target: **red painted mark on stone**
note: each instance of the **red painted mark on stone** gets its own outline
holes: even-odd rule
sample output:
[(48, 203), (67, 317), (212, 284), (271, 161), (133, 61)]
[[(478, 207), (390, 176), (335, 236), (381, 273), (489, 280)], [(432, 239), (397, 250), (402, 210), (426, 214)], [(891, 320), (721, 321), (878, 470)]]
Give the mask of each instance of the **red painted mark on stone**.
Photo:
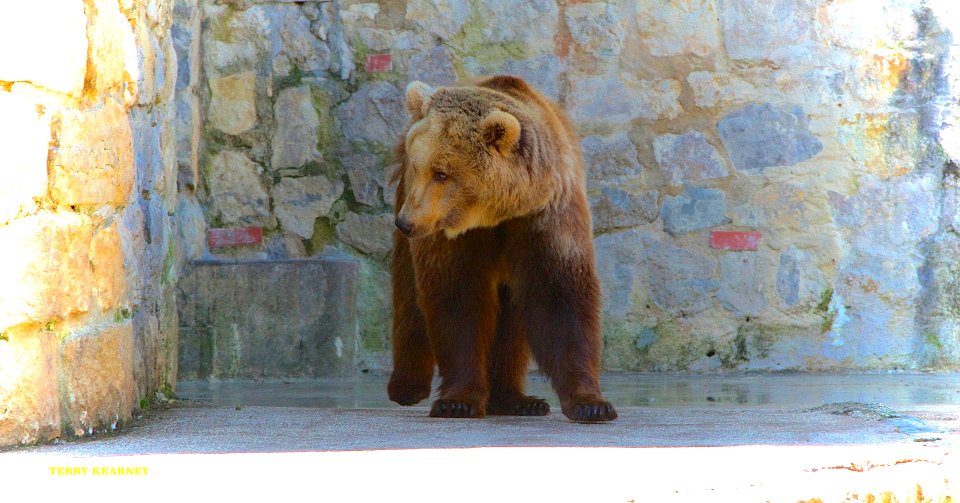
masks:
[(221, 228), (209, 229), (207, 232), (208, 244), (210, 248), (219, 248), (236, 246), (260, 244), (263, 240), (263, 229), (260, 227), (244, 227), (240, 228)]
[(726, 231), (711, 231), (710, 244), (711, 248), (723, 250), (742, 251), (753, 251), (757, 250), (762, 236), (762, 232)]
[(392, 56), (389, 54), (369, 54), (366, 59), (366, 63), (365, 67), (367, 72), (385, 72), (392, 71)]

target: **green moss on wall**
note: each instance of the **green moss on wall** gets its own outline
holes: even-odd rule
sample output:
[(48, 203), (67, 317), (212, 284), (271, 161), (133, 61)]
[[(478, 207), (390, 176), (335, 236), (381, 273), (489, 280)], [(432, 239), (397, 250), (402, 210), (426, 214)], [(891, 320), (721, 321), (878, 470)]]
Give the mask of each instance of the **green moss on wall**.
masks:
[(315, 220), (314, 225), (314, 233), (310, 240), (305, 243), (306, 247), (306, 251), (308, 255), (313, 256), (322, 252), (325, 247), (334, 243), (335, 239), (335, 225), (326, 217), (320, 217)]
[(454, 50), (458, 57), (454, 58), (454, 69), (458, 76), (463, 77), (469, 73), (464, 70), (462, 61), (467, 57), (472, 58), (483, 67), (497, 67), (503, 62), (509, 60), (521, 60), (529, 57), (527, 46), (523, 42), (515, 41), (509, 41), (501, 43), (490, 43), (484, 33), (484, 28), (489, 26), (490, 20), (483, 17), (480, 12), (478, 3), (471, 3), (471, 14), (460, 33), (448, 41), (448, 45)]
[(390, 289), (383, 286), (389, 284), (389, 276), (384, 267), (374, 261), (361, 257), (357, 302), (358, 310), (360, 346), (363, 353), (372, 356), (383, 356), (390, 349), (391, 307)]
[(672, 320), (663, 320), (652, 326), (648, 323), (626, 320), (613, 320), (605, 317), (602, 322), (604, 344), (603, 359), (603, 368), (611, 370), (638, 371), (660, 371), (685, 370), (698, 361), (708, 357), (715, 344), (712, 338), (697, 335), (689, 332), (687, 328)]
[(317, 135), (317, 148), (321, 153), (326, 152), (333, 146), (338, 134), (334, 124), (333, 109), (335, 105), (333, 96), (325, 90), (319, 87), (313, 86), (311, 89), (312, 104), (317, 113), (319, 120), (319, 125)]

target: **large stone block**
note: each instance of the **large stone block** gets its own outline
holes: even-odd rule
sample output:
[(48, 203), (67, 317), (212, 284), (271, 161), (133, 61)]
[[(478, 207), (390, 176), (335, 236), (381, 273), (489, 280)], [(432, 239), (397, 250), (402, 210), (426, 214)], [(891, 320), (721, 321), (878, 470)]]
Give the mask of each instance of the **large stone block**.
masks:
[(689, 131), (680, 135), (672, 134), (664, 134), (657, 137), (654, 141), (654, 150), (657, 161), (666, 177), (668, 183), (672, 185), (680, 185), (729, 176), (728, 172), (720, 155), (713, 146), (708, 143), (704, 134), (697, 131)]
[(203, 49), (200, 53), (203, 59), (202, 64), (204, 74), (209, 78), (217, 78), (246, 71), (256, 70), (259, 63), (267, 60), (270, 50), (268, 46), (271, 38), (269, 22), (262, 6), (256, 5), (246, 9), (239, 9), (214, 2), (202, 2), (202, 18), (209, 21), (204, 23), (201, 45)]
[(372, 26), (375, 22), (377, 15), (380, 13), (381, 7), (378, 3), (370, 2), (362, 2), (353, 4), (341, 9), (339, 15), (347, 32), (354, 33), (360, 28)]
[(483, 75), (506, 74), (519, 76), (541, 91), (544, 95), (553, 100), (559, 100), (559, 86), (561, 73), (565, 67), (565, 62), (553, 54), (546, 54), (525, 59), (511, 59), (492, 63), (487, 61), (481, 62), (476, 58), (468, 56), (462, 59), (465, 73), (469, 75)]
[(177, 178), (176, 154), (172, 131), (172, 108), (159, 107), (135, 107), (130, 110), (130, 121), (133, 138), (135, 173), (135, 188), (132, 195), (134, 200), (141, 198), (157, 198), (159, 203), (173, 207), (175, 203)]
[(174, 123), (176, 138), (176, 153), (178, 173), (177, 180), (180, 186), (191, 189), (195, 189), (199, 183), (199, 167), (201, 132), (201, 120), (199, 100), (191, 95), (178, 94), (175, 102), (176, 116)]
[(642, 305), (648, 298), (650, 289), (647, 283), (644, 243), (646, 232), (634, 229), (621, 232), (604, 234), (595, 238), (594, 243), (596, 256), (597, 274), (602, 290), (602, 310), (605, 315), (621, 319), (634, 311), (634, 305)]
[(51, 194), (60, 205), (110, 205), (119, 206), (127, 203), (134, 180), (134, 154), (131, 124), (123, 105), (111, 99), (106, 99), (97, 108), (85, 110), (66, 109), (62, 112), (58, 154), (55, 158), (51, 171)]
[(37, 106), (29, 100), (17, 95), (0, 91), (0, 224), (18, 215), (21, 209), (35, 206), (34, 198), (45, 196), (48, 187), (47, 164), (49, 144), (51, 137), (49, 118), (46, 114), (38, 114)]
[(842, 2), (831, 2), (822, 6), (820, 12), (818, 31), (829, 43), (836, 46), (872, 52), (897, 46), (904, 41), (915, 40), (922, 37), (918, 8), (925, 7), (920, 0), (847, 0)]
[(207, 225), (204, 217), (202, 208), (194, 195), (186, 192), (179, 192), (176, 210), (177, 223), (176, 227), (179, 233), (178, 245), (180, 249), (178, 256), (186, 260), (197, 260), (203, 255), (206, 230)]
[(207, 183), (208, 193), (210, 197), (209, 205), (220, 217), (225, 225), (250, 225), (266, 223), (271, 215), (269, 197), (260, 180), (261, 167), (248, 158), (242, 151), (222, 150), (210, 161), (209, 176)]
[(171, 37), (177, 57), (177, 81), (176, 88), (178, 92), (195, 84), (199, 75), (195, 72), (199, 71), (199, 41), (201, 24), (199, 4), (199, 0), (175, 0), (173, 8), (173, 22), (171, 26)]
[(90, 262), (92, 270), (94, 289), (94, 297), (100, 311), (106, 313), (122, 304), (125, 294), (125, 287), (123, 265), (123, 252), (116, 222), (108, 226), (100, 228), (92, 237), (90, 248)]
[[(311, 22), (304, 14), (303, 10), (296, 5), (274, 4), (259, 5), (268, 21), (269, 50), (275, 64), (274, 68), (281, 66), (288, 68), (295, 67), (304, 72), (313, 73), (325, 72), (330, 66), (331, 58), (331, 51), (327, 44), (314, 35), (311, 29)], [(278, 58), (285, 62), (281, 65), (276, 65)], [(284, 76), (289, 72), (280, 71), (277, 75)]]
[(811, 189), (812, 181), (805, 181), (801, 184), (790, 182), (786, 183), (770, 184), (741, 192), (735, 196), (739, 203), (730, 209), (733, 224), (753, 228), (776, 228), (805, 234), (811, 226), (827, 224), (832, 220), (826, 195)]
[(713, 276), (718, 262), (713, 256), (684, 248), (663, 240), (648, 230), (633, 229), (628, 231), (605, 234), (596, 238), (597, 272), (603, 292), (603, 313), (614, 318), (623, 318), (631, 314), (646, 314), (652, 305), (667, 312), (689, 315), (711, 308), (719, 283)]
[(659, 211), (657, 191), (634, 193), (616, 188), (603, 187), (598, 196), (589, 198), (594, 231), (600, 232), (616, 228), (632, 227), (652, 222), (657, 218)]
[(376, 81), (364, 85), (344, 103), (336, 108), (335, 115), (340, 129), (347, 140), (375, 142), (385, 146), (391, 146), (396, 143), (409, 116), (404, 105), (402, 92), (394, 85), (385, 81)]
[(409, 74), (411, 80), (419, 80), (434, 86), (447, 85), (452, 85), (457, 81), (457, 77), (450, 52), (444, 46), (437, 46), (432, 49), (415, 55), (411, 58)]
[(698, 107), (707, 108), (727, 105), (750, 100), (756, 93), (755, 87), (749, 82), (731, 74), (721, 73), (713, 73), (705, 71), (697, 71), (689, 73), (687, 80), (693, 92), (695, 102)]
[(298, 168), (309, 162), (321, 160), (322, 156), (317, 149), (318, 133), (320, 122), (317, 111), (313, 105), (311, 91), (309, 86), (301, 86), (282, 90), (277, 99), (274, 110), (274, 114), (277, 126), (273, 136), (272, 144), (273, 152), (271, 164), (274, 170), (284, 168)]
[(378, 51), (388, 51), (392, 50), (407, 51), (420, 50), (427, 42), (426, 38), (420, 33), (414, 31), (373, 28), (364, 27), (359, 29), (357, 33), (361, 43), (371, 50)]
[(99, 92), (115, 91), (119, 93), (125, 83), (133, 84), (131, 80), (137, 73), (136, 63), (138, 55), (137, 39), (130, 22), (121, 10), (118, 2), (111, 0), (91, 0), (89, 35), (88, 34), (90, 63), (87, 78), (88, 83)]
[(469, 3), (455, 0), (409, 0), (406, 5), (405, 18), (413, 22), (420, 31), (427, 33), (434, 37), (446, 40), (455, 36), (460, 32), (470, 15)]
[(365, 215), (351, 213), (336, 227), (336, 235), (339, 240), (365, 253), (380, 257), (386, 256), (392, 248), (392, 238), (395, 227), (393, 214)]
[(55, 333), (37, 325), (25, 325), (14, 329), (4, 330), (5, 338), (0, 340), (0, 415), (0, 446), (5, 446), (49, 441), (61, 435), (60, 401), (57, 351), (58, 341)]
[(761, 257), (756, 253), (744, 252), (740, 253), (726, 253), (720, 257), (720, 268), (721, 278), (717, 296), (718, 300), (723, 307), (738, 316), (748, 316), (760, 314), (766, 307), (767, 303), (764, 288), (765, 279), (767, 275)]
[(357, 308), (358, 262), (353, 258), (323, 258), (318, 260), (230, 263), (195, 262), (179, 282), (180, 357), (179, 374), (183, 379), (212, 378), (312, 377), (349, 374), (353, 372), (357, 332)]
[(497, 22), (484, 22), (479, 25), (479, 34), (485, 44), (519, 42), (523, 44), (526, 52), (533, 54), (553, 53), (554, 39), (559, 19), (559, 10), (555, 1), (551, 0), (487, 0), (479, 4), (479, 20), (497, 20)]
[(351, 152), (340, 157), (341, 162), (347, 172), (349, 182), (355, 200), (363, 205), (374, 206), (379, 205), (378, 190), (385, 185), (383, 170), (380, 166), (380, 157), (374, 154), (359, 152)]
[(155, 284), (149, 295), (150, 302), (139, 305), (132, 319), (133, 331), (132, 370), (135, 389), (135, 397), (152, 401), (159, 395), (173, 390), (176, 384), (178, 367), (177, 356), (179, 345), (177, 302), (175, 288), (168, 283)]
[(939, 184), (934, 176), (917, 177), (901, 177), (884, 181), (863, 177), (859, 193), (849, 196), (832, 191), (828, 193), (834, 219), (838, 225), (851, 231), (850, 241), (855, 250), (882, 257), (903, 258), (914, 252), (914, 248), (919, 242), (935, 233), (940, 226), (941, 204), (935, 193)]
[[(162, 87), (164, 63), (162, 49), (157, 35), (150, 26), (142, 22), (137, 22), (134, 27), (137, 44), (137, 51), (133, 58), (131, 65), (135, 70), (132, 75), (133, 81), (124, 94), (127, 105), (148, 106), (158, 100), (158, 90)], [(143, 20), (145, 14), (137, 11), (136, 16)]]
[[(916, 345), (918, 307), (931, 289), (930, 266), (923, 247), (940, 226), (940, 200), (933, 194), (939, 183), (936, 176), (894, 178), (883, 181), (862, 176), (860, 191), (849, 197), (830, 192), (830, 200), (836, 223), (844, 229), (850, 247), (838, 261), (833, 301), (830, 306), (829, 343), (824, 345), (825, 355), (839, 359), (851, 358), (865, 366), (879, 368), (896, 368), (912, 364)], [(860, 335), (865, 333), (870, 333), (869, 343)]]
[(90, 262), (92, 226), (89, 220), (73, 212), (51, 213), (44, 212), (34, 216), (18, 219), (5, 226), (0, 226), (0, 240), (6, 252), (0, 262), (0, 323), (0, 329), (30, 321), (42, 322), (66, 318), (69, 314), (88, 312), (93, 284)]
[(388, 372), (392, 369), (390, 346), (392, 318), (392, 290), (384, 286), (390, 284), (390, 273), (375, 260), (360, 259), (360, 268), (357, 306), (359, 322), (359, 346), (362, 350), (358, 356), (358, 364), (361, 371), (372, 370)]
[(589, 136), (583, 139), (581, 143), (586, 171), (588, 187), (592, 188), (616, 185), (639, 180), (643, 170), (639, 160), (639, 155), (634, 145), (624, 132), (619, 132), (609, 136)]
[(741, 170), (758, 171), (771, 167), (793, 165), (816, 156), (824, 149), (819, 139), (809, 131), (809, 120), (800, 106), (794, 106), (789, 108), (768, 104), (750, 104), (725, 116), (717, 125), (721, 139), (735, 167)]
[(960, 362), (960, 305), (956, 301), (960, 296), (960, 264), (956, 259), (960, 254), (960, 236), (952, 232), (943, 232), (934, 236), (925, 243), (924, 252), (928, 259), (924, 267), (920, 272), (920, 280), (926, 289), (918, 301), (918, 321), (922, 324), (925, 334), (924, 340), (918, 344), (917, 357), (925, 368), (954, 369)]
[(566, 23), (572, 38), (581, 52), (603, 61), (613, 61), (619, 56), (623, 48), (624, 34), (620, 12), (615, 4), (597, 2), (593, 3), (576, 4), (568, 6), (565, 12)]
[(256, 102), (256, 73), (248, 71), (209, 80), (211, 96), (207, 115), (210, 125), (230, 135), (239, 135), (251, 129), (257, 123)]
[(636, 7), (636, 19), (643, 43), (653, 55), (659, 57), (685, 55), (704, 57), (711, 55), (719, 49), (718, 24), (717, 11), (714, 0), (676, 0), (668, 2), (662, 2), (654, 0), (641, 0)]
[(702, 311), (712, 306), (713, 297), (719, 286), (714, 277), (717, 261), (714, 257), (695, 251), (686, 249), (665, 241), (648, 236), (643, 242), (647, 258), (648, 280), (651, 298), (656, 306), (670, 312), (682, 312), (689, 314)]
[(914, 113), (885, 113), (869, 114), (856, 113), (851, 116), (842, 118), (838, 123), (836, 138), (853, 160), (862, 165), (870, 172), (881, 178), (901, 176), (913, 171), (921, 161), (922, 153), (928, 140), (922, 131), (921, 117)]
[(314, 228), (314, 223), (317, 218), (328, 214), (332, 206), (342, 194), (344, 188), (343, 183), (339, 180), (332, 182), (324, 176), (314, 176), (299, 178), (284, 178), (273, 188), (274, 204), (275, 213), (284, 229), (300, 236), (305, 239), (309, 239), (313, 236)]
[(692, 187), (677, 196), (668, 196), (664, 197), (661, 213), (664, 229), (668, 233), (676, 235), (712, 227), (726, 223), (726, 196), (723, 190)]
[(90, 435), (96, 431), (106, 429), (115, 429), (118, 424), (129, 419), (138, 402), (135, 392), (133, 377), (133, 338), (132, 325), (129, 321), (100, 329), (88, 329), (72, 335), (63, 343), (60, 356), (63, 390), (62, 414), (63, 426), (69, 433), (78, 436)]
[(39, 86), (78, 97), (82, 94), (87, 67), (88, 44), (85, 2), (81, 0), (50, 0), (43, 2), (4, 2), (0, 8), (0, 47), (4, 48), (0, 53), (0, 81), (27, 81)]
[(176, 142), (176, 153), (179, 170), (178, 181), (181, 187), (195, 188), (199, 182), (199, 160), (200, 138), (202, 121), (198, 94), (199, 82), (201, 78), (200, 65), (200, 44), (201, 24), (198, 0), (177, 0), (174, 5), (174, 13), (175, 21), (171, 27), (171, 37), (177, 62), (177, 76), (175, 88), (175, 100), (176, 118), (174, 123)]
[(794, 56), (805, 55), (804, 46), (810, 42), (814, 24), (817, 19), (817, 2), (810, 0), (784, 0), (758, 1), (719, 0), (720, 16), (724, 45), (730, 57), (742, 60), (767, 60), (780, 61)]
[(621, 125), (638, 118), (651, 120), (676, 118), (681, 110), (679, 100), (681, 89), (680, 82), (670, 79), (655, 81), (639, 80), (625, 73), (618, 76), (584, 76), (571, 81), (571, 91), (568, 95), (568, 109), (576, 123), (586, 125)]
[(812, 253), (791, 246), (780, 254), (779, 266), (776, 279), (776, 288), (782, 304), (788, 307), (794, 307), (800, 305), (816, 305), (827, 286), (822, 274), (817, 265)]

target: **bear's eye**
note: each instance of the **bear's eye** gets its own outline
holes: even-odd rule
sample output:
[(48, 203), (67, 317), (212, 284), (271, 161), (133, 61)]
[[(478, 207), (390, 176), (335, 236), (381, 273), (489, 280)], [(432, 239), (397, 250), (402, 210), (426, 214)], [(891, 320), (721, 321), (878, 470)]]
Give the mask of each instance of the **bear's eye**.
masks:
[(449, 176), (445, 173), (440, 171), (434, 171), (433, 176), (433, 180), (438, 182), (442, 182), (447, 180)]

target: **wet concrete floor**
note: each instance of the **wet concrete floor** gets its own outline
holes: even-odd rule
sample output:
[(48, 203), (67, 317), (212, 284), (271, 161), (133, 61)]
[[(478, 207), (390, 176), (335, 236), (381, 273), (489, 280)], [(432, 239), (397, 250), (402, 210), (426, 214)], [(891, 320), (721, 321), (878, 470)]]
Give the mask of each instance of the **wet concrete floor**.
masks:
[[(153, 470), (154, 483), (198, 483), (218, 499), (226, 493), (254, 497), (259, 494), (274, 499), (309, 485), (321, 501), (650, 501), (803, 501), (815, 498), (828, 501), (882, 501), (885, 491), (896, 498), (889, 501), (957, 500), (960, 470), (955, 447), (960, 444), (960, 374), (857, 374), (853, 375), (753, 374), (718, 375), (608, 374), (603, 377), (604, 392), (618, 406), (620, 420), (605, 425), (582, 425), (569, 422), (559, 412), (555, 396), (541, 377), (531, 376), (528, 392), (547, 398), (554, 410), (545, 418), (490, 417), (480, 420), (442, 420), (427, 418), (429, 400), (415, 407), (401, 407), (386, 400), (386, 375), (367, 375), (349, 379), (180, 382), (177, 404), (155, 408), (117, 434), (0, 452), (0, 471), (13, 479), (31, 481), (67, 495), (104, 483), (100, 478), (53, 476), (58, 467), (141, 466)], [(221, 478), (233, 481), (228, 486), (203, 484)], [(109, 491), (123, 486), (117, 480), (102, 487)]]
[[(929, 405), (960, 405), (960, 374), (899, 374), (895, 373), (861, 374), (731, 374), (709, 375), (609, 373), (602, 377), (602, 387), (607, 398), (619, 407), (651, 406), (676, 407), (696, 405), (751, 407), (780, 407), (801, 408), (841, 402), (881, 403), (890, 407)], [(191, 401), (214, 405), (248, 405), (298, 407), (379, 408), (396, 406), (386, 395), (386, 375), (363, 375), (353, 378), (259, 380), (181, 381), (176, 389), (178, 397)], [(527, 392), (547, 399), (555, 408), (559, 404), (544, 377), (532, 373), (528, 379)]]

